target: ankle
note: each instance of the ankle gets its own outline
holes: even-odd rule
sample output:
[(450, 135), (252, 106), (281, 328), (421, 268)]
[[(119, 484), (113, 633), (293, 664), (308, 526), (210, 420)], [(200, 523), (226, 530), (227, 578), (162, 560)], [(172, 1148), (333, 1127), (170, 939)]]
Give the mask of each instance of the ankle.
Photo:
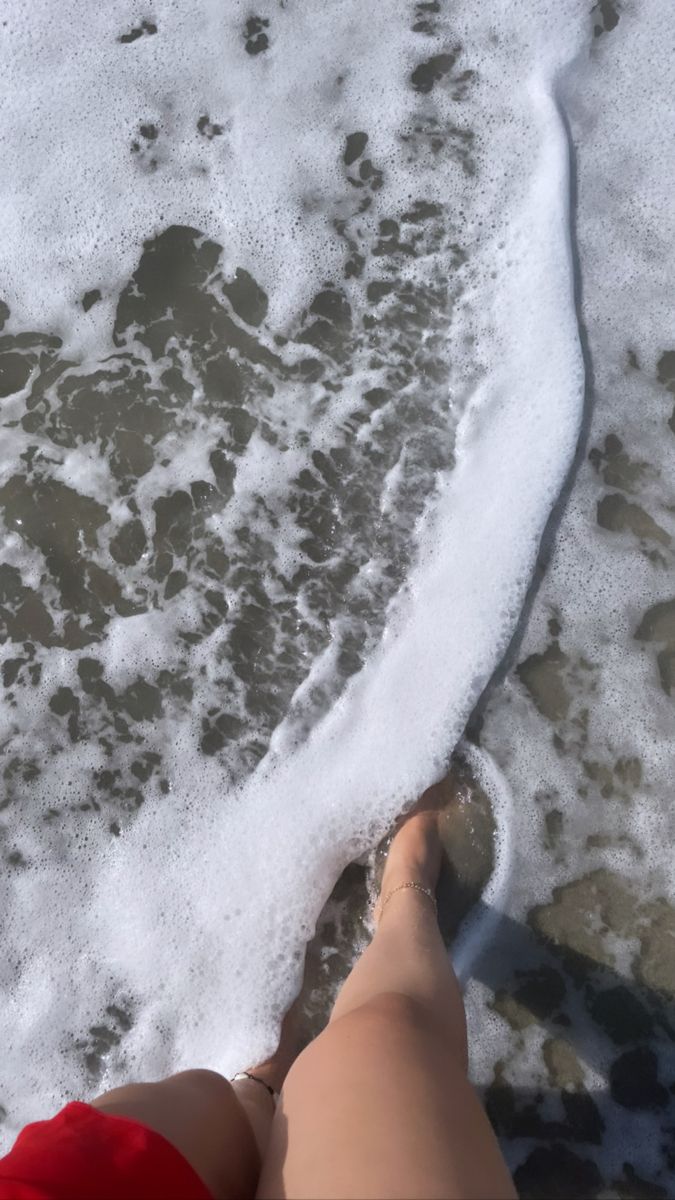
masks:
[(411, 881), (427, 888), (435, 889), (440, 872), (442, 852), (440, 840), (436, 824), (416, 822), (413, 828), (406, 826), (397, 834), (390, 848), (382, 879), (382, 890), (389, 890), (401, 883)]
[(378, 921), (381, 920), (390, 902), (396, 897), (401, 897), (400, 904), (406, 896), (406, 903), (420, 904), (429, 912), (433, 912), (435, 918), (437, 914), (437, 904), (434, 887), (413, 880), (405, 880), (382, 892), (378, 907)]
[(438, 872), (435, 862), (430, 862), (426, 859), (420, 859), (412, 856), (405, 859), (398, 860), (394, 863), (388, 863), (382, 876), (381, 893), (382, 897), (405, 884), (413, 884), (419, 887), (435, 892), (438, 879)]

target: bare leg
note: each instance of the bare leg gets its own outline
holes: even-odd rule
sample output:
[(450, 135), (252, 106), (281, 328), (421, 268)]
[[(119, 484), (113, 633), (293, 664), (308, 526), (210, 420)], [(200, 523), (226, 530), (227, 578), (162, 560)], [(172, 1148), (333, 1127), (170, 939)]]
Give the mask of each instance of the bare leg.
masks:
[(435, 888), (441, 855), (433, 788), (393, 840), (383, 879), (382, 895), (385, 900), (376, 934), (341, 991), (328, 1027), (297, 1059), (286, 1080), (258, 1187), (259, 1200), (403, 1198), (415, 1200), (488, 1198), (492, 1200), (516, 1197), (513, 1185), (484, 1112), (468, 1080), (465, 1018), (461, 996), (438, 929), (434, 908), (427, 896), (411, 888), (394, 891), (402, 882)]
[[(231, 1083), (215, 1072), (204, 1070), (189, 1070), (155, 1083), (130, 1084), (113, 1090), (93, 1100), (93, 1106), (107, 1113), (134, 1119), (158, 1132), (174, 1145), (191, 1165), (216, 1200), (240, 1200), (255, 1193), (262, 1159), (266, 1149), (275, 1108), (274, 1098), (259, 1081), (244, 1079)], [(292, 1010), (283, 1025), (279, 1048), (271, 1059), (250, 1069), (255, 1076), (278, 1092), (295, 1055), (294, 1017)]]

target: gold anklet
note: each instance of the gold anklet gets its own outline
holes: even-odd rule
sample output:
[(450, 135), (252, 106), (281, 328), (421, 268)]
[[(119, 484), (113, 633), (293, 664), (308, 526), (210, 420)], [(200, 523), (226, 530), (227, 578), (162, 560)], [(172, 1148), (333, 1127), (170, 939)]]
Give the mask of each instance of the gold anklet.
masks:
[(437, 903), (435, 895), (433, 891), (415, 882), (409, 881), (401, 884), (391, 890), (385, 897), (381, 903), (380, 910), (380, 918), (382, 915), (386, 905), (393, 896), (399, 891), (405, 889), (412, 889), (424, 895), (432, 904), (435, 912), (437, 912)]

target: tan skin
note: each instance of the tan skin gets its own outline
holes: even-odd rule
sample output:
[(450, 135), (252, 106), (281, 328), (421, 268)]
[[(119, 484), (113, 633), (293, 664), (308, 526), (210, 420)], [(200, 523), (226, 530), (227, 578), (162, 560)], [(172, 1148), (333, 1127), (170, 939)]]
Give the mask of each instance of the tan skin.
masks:
[(434, 892), (441, 864), (437, 789), (430, 789), (394, 836), (384, 870), (376, 934), (342, 988), (327, 1027), (293, 1062), (292, 1035), (287, 1026), (275, 1056), (250, 1070), (282, 1094), (278, 1106), (260, 1083), (244, 1079), (231, 1084), (212, 1071), (187, 1071), (158, 1083), (132, 1085), (109, 1092), (92, 1102), (103, 1111), (133, 1118), (163, 1134), (186, 1158), (217, 1200), (279, 1200), (353, 1200), (508, 1199), (517, 1195), (487, 1118), (467, 1075), (467, 1042), (463, 1000), (440, 934), (433, 905), (427, 895), (399, 884), (414, 882)]

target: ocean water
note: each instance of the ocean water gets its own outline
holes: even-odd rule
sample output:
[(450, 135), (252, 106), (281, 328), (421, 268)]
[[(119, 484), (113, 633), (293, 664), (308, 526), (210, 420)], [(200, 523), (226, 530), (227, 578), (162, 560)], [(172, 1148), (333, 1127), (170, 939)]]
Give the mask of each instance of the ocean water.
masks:
[(328, 994), (365, 937), (363, 869), (351, 867), (324, 909), (342, 869), (377, 843), (401, 808), (446, 770), (459, 739), (474, 781), (452, 857), (469, 912), (451, 947), (466, 990), (474, 1048), (472, 1067), (523, 1194), (544, 1195), (556, 1179), (569, 1195), (666, 1196), (673, 1185), (670, 1142), (675, 971), (671, 800), (675, 639), (672, 559), (675, 350), (670, 283), (673, 275), (672, 131), (673, 20), (666, 0), (536, 3), (281, 0), (257, 5), (42, 2), (30, 11), (10, 0), (0, 31), (3, 70), (0, 289), (3, 749), (0, 1137), (74, 1096), (190, 1065), (235, 1071), (271, 1049), (321, 912), (314, 991)]

